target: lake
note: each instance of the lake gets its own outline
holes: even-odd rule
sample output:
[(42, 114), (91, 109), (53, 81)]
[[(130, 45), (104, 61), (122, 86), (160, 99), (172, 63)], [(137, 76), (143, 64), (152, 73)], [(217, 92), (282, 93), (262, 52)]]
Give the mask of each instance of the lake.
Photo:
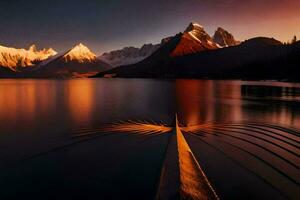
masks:
[(193, 130), (184, 132), (187, 141), (211, 183), (221, 199), (291, 199), (299, 196), (300, 166), (299, 156), (300, 152), (300, 84), (277, 82), (226, 81), (216, 80), (161, 80), (139, 79), (89, 79), (57, 80), (1, 79), (0, 84), (0, 199), (154, 199), (156, 192), (165, 150), (168, 143), (168, 134), (161, 134), (148, 137), (137, 134), (123, 133), (105, 134), (99, 130), (108, 124), (131, 120), (155, 124), (171, 124), (176, 112), (182, 127)]

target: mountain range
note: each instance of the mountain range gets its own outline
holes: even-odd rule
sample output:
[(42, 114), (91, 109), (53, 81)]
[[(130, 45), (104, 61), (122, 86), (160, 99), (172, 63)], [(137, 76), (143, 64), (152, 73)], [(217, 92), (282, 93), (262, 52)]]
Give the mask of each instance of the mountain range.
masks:
[(113, 67), (124, 65), (133, 64), (138, 62), (148, 57), (149, 56), (159, 48), (161, 44), (146, 44), (141, 47), (142, 48), (132, 47), (126, 47), (120, 50), (117, 50), (109, 52), (102, 54), (99, 58), (104, 61), (111, 65)]
[(38, 68), (32, 72), (32, 76), (37, 77), (51, 78), (52, 77), (66, 78), (73, 77), (73, 78), (80, 77), (88, 77), (97, 73), (103, 71), (110, 69), (111, 67), (110, 65), (100, 59), (87, 47), (80, 43), (68, 51), (63, 54), (53, 58), (38, 66)]
[(69, 50), (61, 54), (57, 54), (53, 49), (46, 49), (38, 51), (34, 44), (28, 49), (30, 50), (9, 48), (1, 46), (0, 51), (0, 77), (18, 77), (25, 78), (29, 77), (34, 78), (63, 78), (86, 77), (93, 75), (106, 70), (111, 69), (110, 65), (100, 59), (87, 47), (80, 43)]
[(24, 49), (20, 49), (5, 47), (0, 45), (0, 66), (5, 67), (13, 71), (17, 71), (22, 69), (24, 67), (31, 66), (35, 65), (48, 58), (56, 55), (58, 53), (51, 48), (41, 50), (37, 50), (36, 46), (34, 45), (30, 46), (28, 50)]
[(273, 38), (259, 37), (250, 39), (243, 42), (236, 41), (232, 35), (222, 28), (218, 28), (212, 38), (205, 31), (203, 27), (192, 22), (183, 33), (179, 33), (172, 37), (166, 42), (160, 48), (147, 58), (135, 64), (120, 66), (98, 74), (94, 77), (115, 77), (138, 78), (196, 78), (231, 79), (253, 79), (258, 80), (265, 79), (290, 80), (294, 81), (299, 79), (296, 74), (298, 74), (298, 66), (300, 63), (300, 41), (293, 44), (283, 44), (279, 41)]
[[(176, 48), (170, 55), (174, 57), (176, 56), (180, 56), (200, 51), (212, 49), (216, 49), (221, 47), (225, 47), (232, 46), (239, 44), (239, 42), (235, 40), (232, 34), (225, 30), (219, 27), (216, 31), (213, 38), (212, 38), (207, 34), (202, 26), (196, 23), (190, 23), (182, 35), (179, 43)], [(155, 52), (157, 50), (171, 39), (174, 37), (169, 37), (162, 39), (160, 44), (144, 44), (141, 48), (131, 47), (126, 47), (120, 50), (117, 50), (102, 54), (99, 58), (110, 64), (110, 65), (114, 67), (122, 65), (127, 65), (136, 63), (145, 59)]]
[(236, 40), (232, 34), (219, 26), (212, 37), (205, 31), (204, 27), (196, 23), (190, 23), (184, 31), (172, 36), (162, 39), (159, 44), (146, 44), (139, 48), (135, 47), (126, 47), (122, 49), (104, 53), (99, 56), (95, 55), (90, 49), (81, 43), (62, 53), (58, 53), (51, 48), (48, 49), (38, 50), (34, 44), (28, 49), (19, 49), (0, 46), (0, 77), (49, 78), (99, 77), (136, 77), (159, 78), (215, 78), (260, 79), (283, 79), (294, 80), (298, 78), (295, 75), (296, 66), (299, 62), (300, 48), (299, 42), (289, 45), (283, 44), (275, 39), (262, 37), (254, 38), (241, 42)]

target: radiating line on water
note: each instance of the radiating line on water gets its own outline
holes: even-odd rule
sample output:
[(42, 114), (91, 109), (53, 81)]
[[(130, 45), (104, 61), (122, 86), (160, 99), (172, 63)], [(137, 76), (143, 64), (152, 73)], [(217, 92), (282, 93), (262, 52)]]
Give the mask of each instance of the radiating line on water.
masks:
[[(225, 128), (214, 127), (210, 128), (206, 128), (202, 130), (212, 131), (219, 131), (223, 133), (225, 132), (228, 133), (232, 133), (239, 134), (252, 139), (256, 139), (275, 146), (292, 154), (298, 157), (298, 158), (300, 157), (298, 152), (299, 150), (300, 149), (296, 147), (292, 144), (286, 143), (284, 143), (284, 141), (280, 140), (269, 135), (265, 135), (268, 137), (266, 138), (261, 137), (259, 134), (251, 134), (253, 133), (257, 133), (258, 132), (253, 131), (251, 132), (251, 130), (239, 129), (237, 130), (233, 128), (234, 129)], [(242, 131), (237, 131), (239, 130), (244, 130)], [(220, 132), (216, 132), (218, 133)], [(281, 144), (279, 144), (280, 142)], [(282, 144), (283, 142), (284, 144)], [(245, 131), (247, 132), (244, 132)], [(274, 141), (271, 141), (272, 140)], [(292, 149), (289, 149), (290, 148)], [(299, 161), (300, 163), (300, 160)]]
[[(275, 168), (271, 165), (259, 157), (255, 154), (250, 152), (247, 150), (228, 142), (224, 141), (219, 141), (219, 137), (217, 137), (212, 141), (202, 135), (191, 133), (190, 134), (194, 136), (200, 140), (207, 145), (211, 146), (211, 147), (219, 152), (223, 155), (254, 174), (259, 177), (265, 181), (284, 196), (288, 198), (294, 197), (293, 198), (297, 197), (299, 193), (298, 189), (300, 185), (294, 180), (283, 172)], [(238, 153), (234, 153), (229, 151), (224, 145), (228, 145), (228, 147), (235, 148), (234, 152), (238, 149), (241, 153), (243, 152), (249, 155), (247, 160), (244, 158), (242, 154)], [(274, 170), (274, 172), (270, 171), (271, 170), (262, 171), (258, 164), (260, 162)], [(252, 160), (251, 157), (257, 160), (255, 165), (255, 160)], [(277, 172), (281, 176), (276, 175)], [(290, 183), (295, 184), (291, 186)], [(286, 182), (287, 179), (290, 182)], [(285, 186), (289, 185), (289, 187)]]

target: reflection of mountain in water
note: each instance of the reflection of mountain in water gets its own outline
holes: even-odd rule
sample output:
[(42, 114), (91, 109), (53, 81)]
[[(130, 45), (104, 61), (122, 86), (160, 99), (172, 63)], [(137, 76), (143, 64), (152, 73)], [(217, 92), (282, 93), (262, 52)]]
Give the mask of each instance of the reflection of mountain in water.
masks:
[(298, 126), (300, 118), (299, 117), (300, 110), (299, 103), (300, 102), (299, 89), (298, 85), (294, 84), (277, 83), (269, 82), (253, 82), (227, 81), (176, 80), (176, 110), (183, 124), (190, 125), (211, 122), (238, 121), (246, 121), (255, 119), (255, 121), (265, 121), (271, 123), (277, 123), (292, 126)]
[(241, 101), (240, 86), (234, 83), (224, 84), (223, 82), (213, 81), (182, 80), (176, 80), (176, 87), (177, 111), (179, 116), (183, 123), (189, 125), (214, 121), (221, 121), (227, 120), (238, 121), (243, 119)]

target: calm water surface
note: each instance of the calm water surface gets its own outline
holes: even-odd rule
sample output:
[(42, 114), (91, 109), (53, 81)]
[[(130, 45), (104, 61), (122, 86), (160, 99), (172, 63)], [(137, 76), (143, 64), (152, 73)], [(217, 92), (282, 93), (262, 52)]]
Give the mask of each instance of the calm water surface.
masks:
[[(204, 80), (178, 80), (174, 81), (129, 79), (32, 80), (0, 80), (0, 199), (16, 199), (27, 197), (33, 199), (83, 199), (154, 199), (165, 150), (168, 140), (167, 133), (148, 140), (142, 137), (125, 134), (115, 134), (84, 140), (73, 138), (74, 134), (82, 130), (95, 131), (106, 124), (123, 120), (140, 120), (170, 123), (177, 112), (180, 122), (184, 126), (214, 124), (218, 126), (204, 129), (201, 133), (193, 134), (185, 133), (187, 140), (204, 170), (214, 186), (221, 199), (280, 199), (291, 198), (297, 194), (300, 180), (299, 163), (299, 140), (298, 127), (300, 130), (300, 84), (272, 82), (216, 81)], [(280, 183), (284, 183), (286, 189), (281, 189)]]

